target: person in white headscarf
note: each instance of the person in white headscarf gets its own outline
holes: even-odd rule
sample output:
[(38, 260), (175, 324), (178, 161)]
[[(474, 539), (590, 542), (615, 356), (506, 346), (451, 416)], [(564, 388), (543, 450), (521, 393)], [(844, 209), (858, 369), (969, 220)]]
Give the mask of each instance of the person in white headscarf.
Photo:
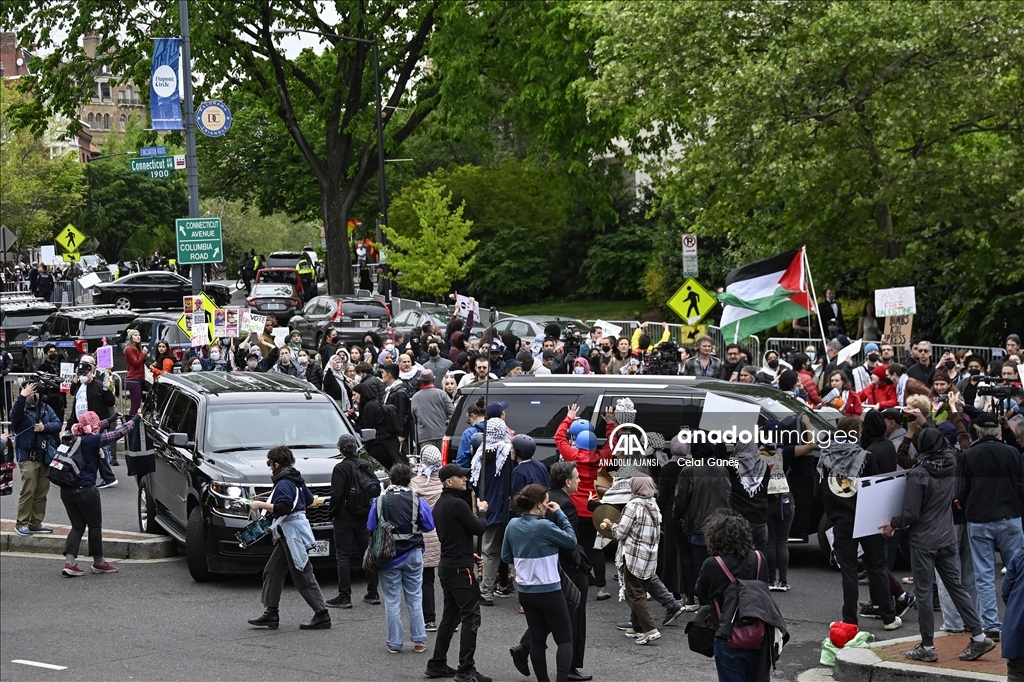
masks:
[(735, 447), (732, 457), (737, 460), (737, 468), (729, 467), (729, 472), (732, 491), (730, 501), (731, 508), (745, 518), (750, 525), (755, 548), (763, 554), (767, 551), (768, 535), (767, 517), (768, 511), (768, 497), (767, 492), (770, 475), (766, 457), (762, 455), (755, 443), (739, 443)]
[(345, 360), (338, 355), (329, 355), (328, 362), (323, 374), (322, 390), (335, 400), (344, 412), (348, 412), (352, 409), (350, 380), (345, 374)]
[[(437, 616), (434, 595), (434, 583), (436, 570), (440, 560), (440, 545), (436, 529), (423, 534), (425, 547), (423, 563), (422, 609), (427, 632), (436, 631)], [(440, 450), (435, 445), (426, 445), (421, 448), (419, 473), (411, 480), (410, 487), (415, 493), (425, 500), (432, 510), (442, 493), (442, 484), (437, 475), (442, 466), (442, 458)]]
[[(481, 545), (484, 561), (481, 582), (481, 600), (484, 605), (493, 605), (496, 582), (501, 556), (501, 551), (505, 528), (508, 522), (512, 472), (515, 464), (511, 455), (511, 435), (507, 426), (500, 417), (494, 416), (486, 421), (486, 436), (476, 448), (470, 467), (470, 476), (474, 491), (488, 503), (486, 526)], [(487, 413), (493, 413), (489, 405)]]

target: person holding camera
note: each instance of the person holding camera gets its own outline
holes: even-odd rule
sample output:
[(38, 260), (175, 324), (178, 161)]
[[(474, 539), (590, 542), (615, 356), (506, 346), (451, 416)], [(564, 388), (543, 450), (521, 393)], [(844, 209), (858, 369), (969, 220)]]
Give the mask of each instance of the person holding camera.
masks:
[(22, 485), (17, 507), (16, 531), (22, 535), (51, 533), (52, 529), (43, 525), (49, 488), (49, 480), (46, 475), (48, 448), (55, 447), (61, 428), (61, 422), (51, 407), (41, 399), (41, 394), (38, 384), (26, 382), (10, 412), (11, 430), (15, 445), (16, 457), (21, 474)]
[[(102, 421), (108, 419), (115, 403), (112, 380), (106, 379), (97, 380), (102, 374), (98, 375), (94, 357), (84, 354), (80, 359), (76, 376), (71, 391), (74, 396), (73, 408), (67, 423), (67, 430), (71, 430), (86, 412), (95, 412)], [(110, 466), (117, 466), (116, 455), (112, 457), (109, 443), (104, 443), (103, 452), (99, 462), (101, 481), (99, 488), (115, 487), (118, 482)]]

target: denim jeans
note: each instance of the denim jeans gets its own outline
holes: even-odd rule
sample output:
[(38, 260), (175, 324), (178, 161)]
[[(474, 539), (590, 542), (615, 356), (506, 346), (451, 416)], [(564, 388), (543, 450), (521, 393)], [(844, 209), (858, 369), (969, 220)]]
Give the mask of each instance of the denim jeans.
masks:
[(390, 649), (402, 649), (404, 636), (401, 614), (401, 607), (403, 592), (409, 619), (411, 641), (416, 644), (426, 643), (427, 639), (422, 609), (422, 587), (423, 553), (418, 549), (412, 549), (397, 565), (385, 569), (379, 573), (379, 579), (381, 594), (385, 607), (387, 630), (387, 644)]
[(714, 656), (719, 682), (756, 682), (761, 654), (760, 650), (753, 650), (735, 649), (729, 646), (725, 640), (716, 638), (714, 644)]
[(968, 533), (973, 557), (981, 617), (985, 631), (1001, 631), (1001, 625), (998, 614), (995, 586), (995, 552), (998, 548), (1005, 565), (1016, 550), (1024, 544), (1024, 533), (1021, 517), (986, 523), (968, 523)]

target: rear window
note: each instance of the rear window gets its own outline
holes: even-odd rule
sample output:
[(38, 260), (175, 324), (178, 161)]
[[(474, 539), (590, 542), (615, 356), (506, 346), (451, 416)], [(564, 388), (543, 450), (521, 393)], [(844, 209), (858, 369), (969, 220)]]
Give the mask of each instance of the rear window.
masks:
[(0, 324), (4, 329), (27, 327), (44, 322), (54, 311), (45, 309), (27, 309), (23, 310), (13, 310), (9, 312), (0, 311)]
[(388, 315), (387, 309), (382, 303), (371, 301), (343, 301), (342, 308), (343, 315), (348, 316), (385, 317)]
[[(535, 395), (519, 394), (498, 396), (492, 393), (490, 397), (491, 402), (502, 401), (509, 403), (506, 412), (506, 424), (517, 434), (524, 434), (537, 439), (552, 439), (560, 424), (566, 416), (569, 405), (576, 403), (579, 398), (578, 394)], [(461, 411), (454, 413), (451, 420), (456, 420), (452, 441), (456, 443), (468, 426), (466, 419), (468, 407), (478, 400), (481, 395), (470, 395), (462, 402)], [(581, 405), (580, 418), (589, 419), (593, 410), (593, 405)]]
[(179, 344), (190, 344), (190, 338), (178, 328), (176, 324), (169, 324), (164, 326), (163, 327), (160, 336), (161, 339), (172, 345)]
[(294, 289), (291, 285), (277, 284), (261, 284), (255, 285), (252, 292), (252, 296), (265, 296), (288, 297), (294, 296)]
[(294, 284), (297, 280), (297, 271), (261, 271), (259, 277), (260, 283)]
[(80, 336), (96, 337), (106, 336), (112, 339), (117, 337), (131, 323), (135, 320), (137, 316), (120, 316), (118, 317), (106, 317), (98, 319), (82, 321), (79, 325), (79, 332), (71, 332)]

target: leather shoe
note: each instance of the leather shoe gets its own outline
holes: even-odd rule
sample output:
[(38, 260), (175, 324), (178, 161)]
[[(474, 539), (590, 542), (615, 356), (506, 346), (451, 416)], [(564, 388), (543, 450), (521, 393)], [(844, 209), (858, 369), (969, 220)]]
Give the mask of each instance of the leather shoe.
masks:
[(270, 629), (277, 629), (279, 626), (279, 619), (278, 610), (275, 608), (267, 608), (265, 612), (259, 617), (255, 619), (251, 619), (247, 621), (250, 624), (256, 626), (268, 627)]
[(320, 629), (329, 629), (331, 626), (331, 619), (328, 611), (326, 609), (315, 613), (312, 619), (309, 623), (300, 624), (299, 628), (305, 630)]
[(515, 667), (523, 676), (530, 677), (530, 671), (528, 663), (528, 654), (525, 649), (520, 643), (510, 647), (510, 653)]
[(592, 675), (580, 673), (577, 669), (571, 669), (568, 675), (567, 679), (571, 682), (588, 682), (593, 679)]

